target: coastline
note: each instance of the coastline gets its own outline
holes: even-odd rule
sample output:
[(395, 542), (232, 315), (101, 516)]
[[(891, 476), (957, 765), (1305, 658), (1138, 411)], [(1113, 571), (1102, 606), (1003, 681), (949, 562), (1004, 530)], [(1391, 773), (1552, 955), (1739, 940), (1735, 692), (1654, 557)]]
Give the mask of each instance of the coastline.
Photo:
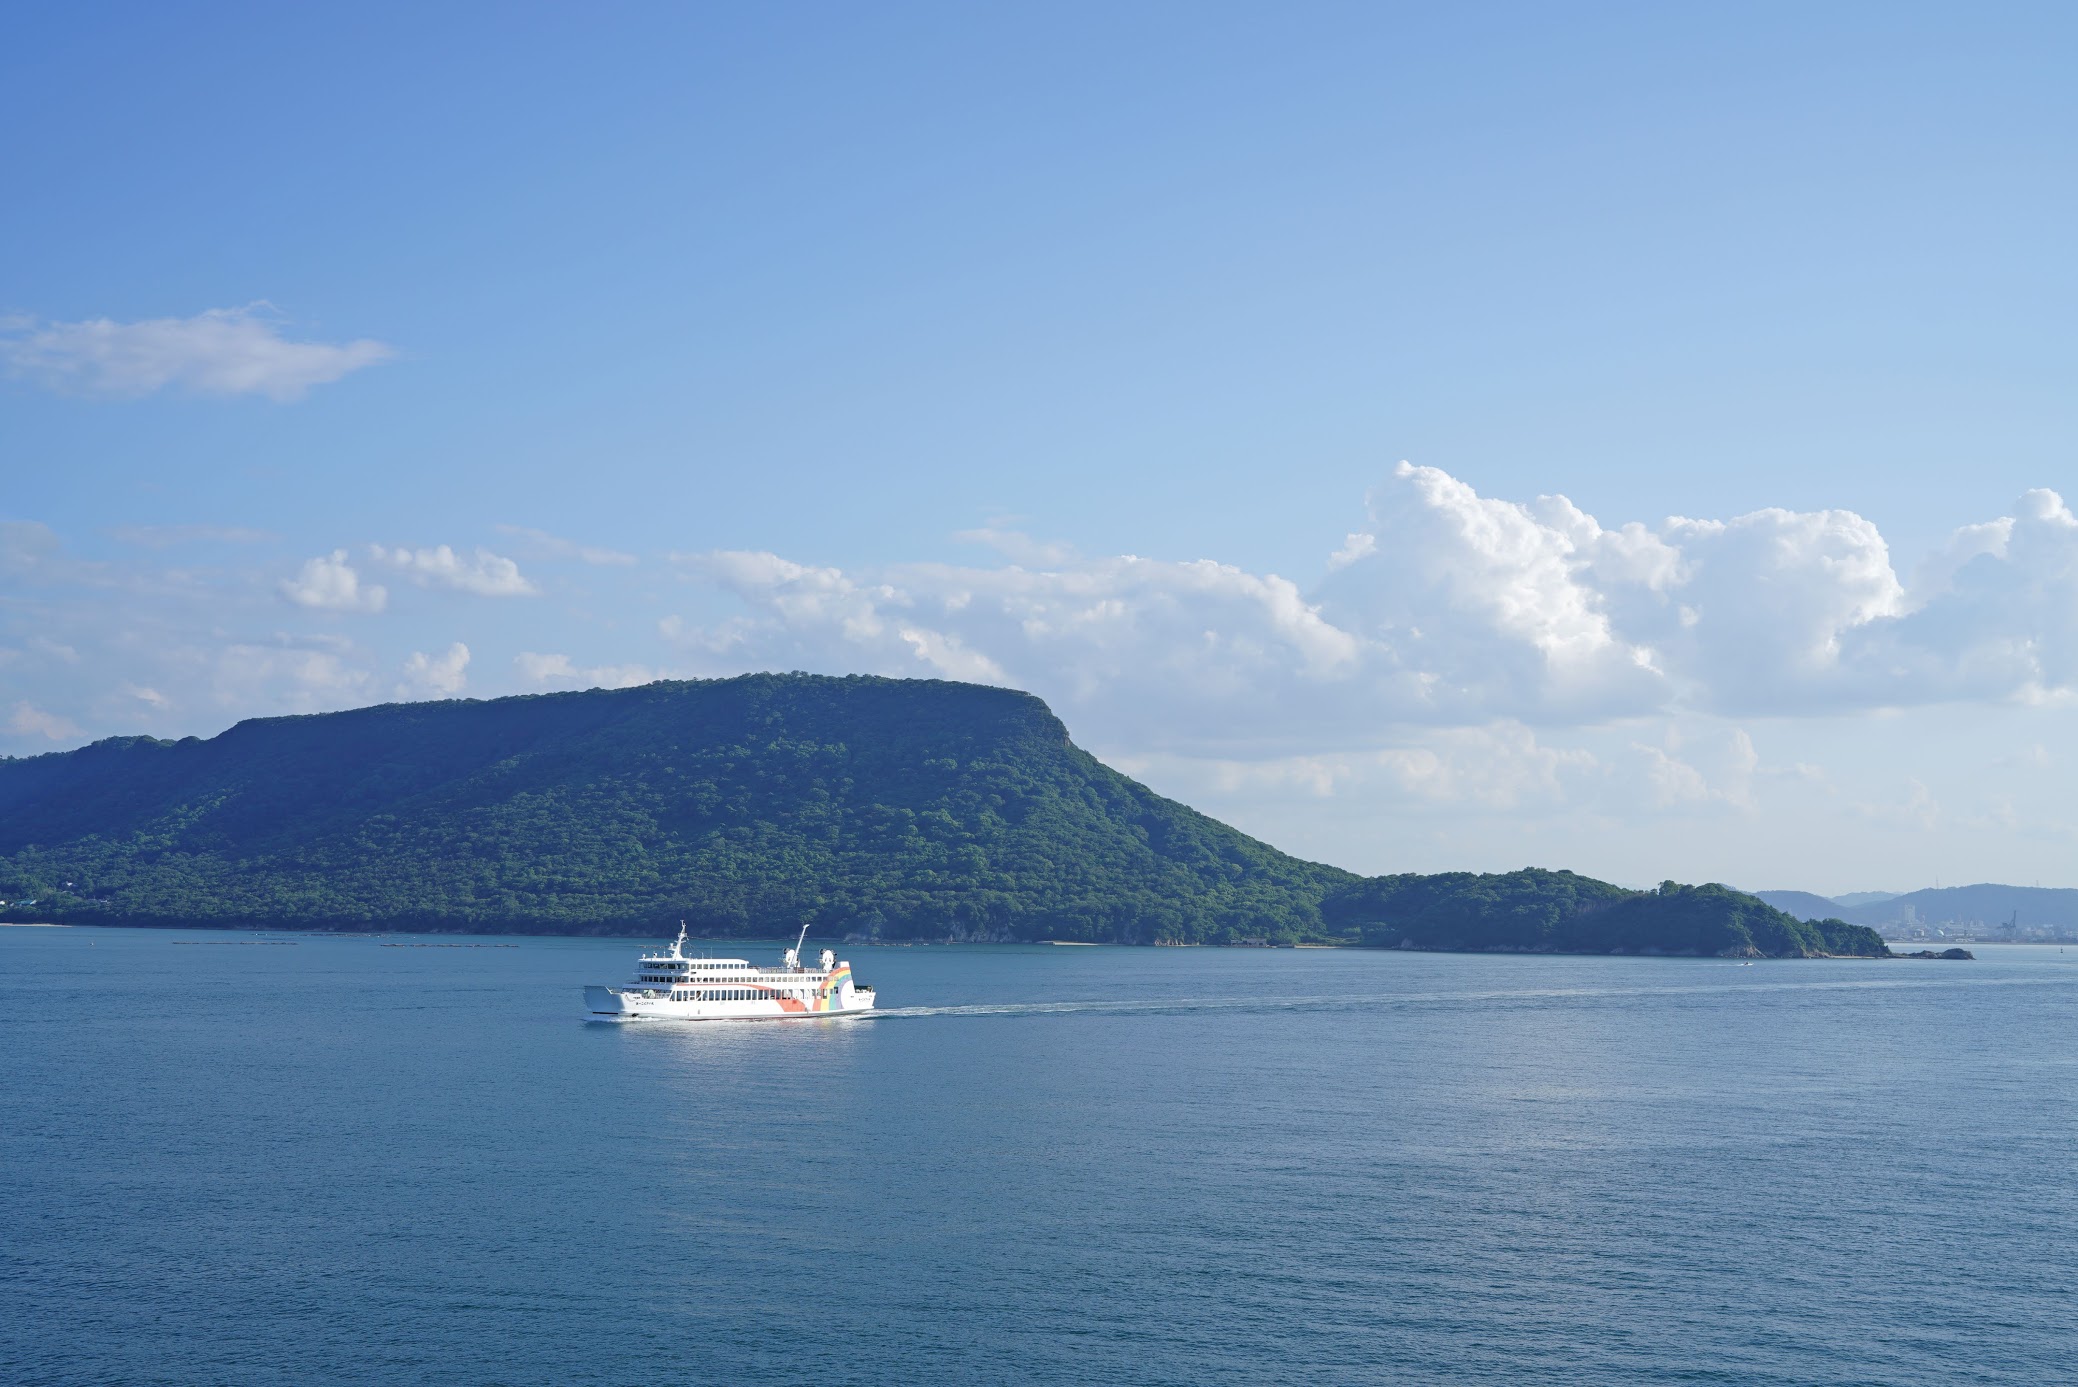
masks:
[[(1288, 944), (1151, 941), (1140, 942), (981, 938), (883, 939), (845, 937), (840, 942), (851, 947), (901, 948), (967, 946), (997, 947), (1144, 948), (1181, 947), (1273, 952), (1294, 949), (1484, 956), (1495, 955), (1566, 958), (1614, 958), (1758, 962), (1944, 960), (1933, 951), (1907, 952), (1894, 949), (1889, 954), (1715, 954), (1652, 950), (1583, 951), (1554, 949), (1429, 947), (1407, 942), (1383, 945), (1346, 941), (1298, 941)], [(218, 933), (307, 935), (323, 937), (458, 936), (505, 940), (544, 939), (643, 941), (669, 937), (669, 928), (641, 932), (510, 930), (411, 927), (389, 928), (235, 924), (91, 921), (73, 922), (0, 922), (0, 927), (95, 928), (205, 931)], [(787, 943), (781, 935), (694, 935), (688, 941), (715, 946), (744, 947)]]

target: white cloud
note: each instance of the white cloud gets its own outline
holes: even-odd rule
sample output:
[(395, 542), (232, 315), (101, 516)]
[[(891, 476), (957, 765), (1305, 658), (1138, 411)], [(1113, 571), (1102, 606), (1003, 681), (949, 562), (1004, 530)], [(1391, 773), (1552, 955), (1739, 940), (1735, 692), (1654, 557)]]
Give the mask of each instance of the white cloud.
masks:
[(509, 597), (538, 595), (539, 589), (522, 575), (515, 561), (478, 547), (467, 560), (446, 545), (417, 549), (370, 546), (371, 559), (401, 571), (421, 586), (437, 586), (481, 596)]
[(2078, 521), (2057, 493), (2044, 489), (2025, 492), (2011, 517), (1960, 529), (1946, 551), (1915, 577), (1915, 606), (1897, 619), (1855, 633), (1854, 654), (1864, 664), (1944, 698), (1983, 698), (2018, 693), (2035, 702), (2067, 697), (2078, 684)]
[(636, 664), (578, 667), (567, 654), (522, 652), (514, 660), (515, 667), (525, 681), (538, 686), (557, 684), (587, 688), (625, 688), (653, 682), (662, 676), (648, 667)]
[(531, 558), (554, 559), (572, 559), (597, 566), (631, 566), (639, 563), (636, 555), (621, 551), (583, 544), (536, 529), (500, 524), (495, 527), (499, 532), (523, 540), (526, 555)]
[(1304, 718), (1319, 700), (1291, 697), (1297, 685), (1333, 685), (1358, 671), (1359, 641), (1323, 621), (1290, 581), (1208, 561), (1173, 563), (1125, 556), (1043, 571), (912, 565), (857, 579), (834, 568), (803, 565), (768, 553), (720, 552), (676, 557), (688, 570), (739, 597), (751, 611), (750, 617), (703, 627), (668, 618), (661, 629), (678, 647), (715, 668), (761, 665), (979, 680), (1031, 689), (1055, 701), (1065, 715), (1118, 741), (1127, 724), (1141, 729), (1146, 745), (1209, 735), (1239, 742), (1282, 737), (1293, 716)]
[(363, 584), (357, 572), (347, 561), (347, 552), (343, 549), (307, 560), (294, 578), (283, 580), (277, 587), (281, 595), (295, 605), (312, 609), (379, 613), (386, 605), (387, 591), (381, 585)]
[(1376, 552), (1377, 543), (1376, 537), (1368, 533), (1352, 532), (1346, 536), (1344, 547), (1330, 555), (1326, 565), (1330, 572), (1347, 566)]
[[(1763, 510), (1721, 521), (1680, 518), (1607, 527), (1558, 495), (1519, 504), (1485, 497), (1441, 471), (1402, 464), (1369, 498), (1369, 526), (1346, 537), (1311, 593), (1287, 579), (1218, 563), (1082, 557), (975, 532), (1018, 561), (1006, 566), (897, 565), (858, 573), (744, 550), (672, 556), (685, 570), (742, 601), (743, 615), (699, 624), (667, 617), (662, 634), (712, 672), (749, 667), (849, 670), (968, 679), (1032, 689), (1106, 744), (1276, 758), (1392, 740), (1396, 726), (1580, 726), (1647, 716), (1828, 713), (1962, 698), (2049, 701), (2078, 695), (2078, 522), (2053, 492), (2028, 492), (2011, 517), (1962, 529), (1950, 555), (1903, 586), (1877, 528), (1854, 512)], [(1714, 771), (1695, 784), (1672, 748), (1642, 755), (1664, 802), (1745, 803), (1744, 783)]]
[(458, 696), (466, 686), (466, 670), (472, 654), (463, 642), (454, 642), (441, 654), (430, 656), (423, 652), (413, 652), (404, 665), (404, 681), (396, 687), (398, 696), (408, 698), (431, 694), (447, 697)]
[(986, 655), (967, 648), (956, 636), (920, 627), (898, 628), (897, 634), (922, 664), (952, 679), (976, 683), (1005, 685), (1011, 682), (1002, 668)]
[(156, 709), (168, 708), (170, 701), (166, 696), (154, 688), (130, 683), (125, 683), (122, 690), (128, 695)]
[(75, 739), (81, 735), (80, 728), (68, 718), (39, 709), (24, 699), (14, 704), (8, 720), (9, 731), (18, 736), (37, 736), (54, 742)]
[(1664, 702), (1669, 688), (1650, 647), (1622, 630), (1591, 575), (1605, 573), (1608, 584), (1651, 589), (1665, 582), (1673, 564), (1664, 544), (1639, 530), (1609, 533), (1562, 498), (1542, 498), (1533, 506), (1489, 499), (1437, 469), (1402, 465), (1370, 497), (1371, 529), (1347, 537), (1317, 595), (1323, 617), (1362, 642), (1371, 668), (1393, 671), (1408, 697), (1407, 716), (1472, 723), (1499, 714), (1560, 721), (1651, 710)]
[(1891, 569), (1886, 545), (1872, 523), (1848, 511), (1797, 513), (1771, 508), (1724, 522), (1671, 520), (1663, 531), (1681, 552), (1684, 572), (1671, 586), (1690, 615), (1676, 630), (1661, 624), (1650, 632), (1668, 666), (1690, 682), (1693, 702), (1736, 711), (1795, 711), (1882, 701), (1881, 679), (1852, 659), (1846, 647), (1857, 631), (1903, 612), (1903, 590)]
[(45, 323), (30, 321), (0, 332), (0, 358), (14, 374), (53, 389), (118, 396), (143, 396), (171, 387), (212, 395), (260, 394), (279, 401), (295, 400), (312, 388), (392, 357), (391, 347), (368, 338), (339, 344), (288, 341), (262, 302), (241, 308), (211, 309), (186, 319), (161, 318), (122, 323), (108, 319)]

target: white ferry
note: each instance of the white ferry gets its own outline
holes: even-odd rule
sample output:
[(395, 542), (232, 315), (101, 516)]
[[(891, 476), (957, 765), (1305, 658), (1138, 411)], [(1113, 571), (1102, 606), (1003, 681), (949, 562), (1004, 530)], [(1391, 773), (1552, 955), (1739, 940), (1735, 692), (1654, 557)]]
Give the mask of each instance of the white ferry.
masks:
[(854, 981), (849, 963), (837, 961), (832, 950), (822, 950), (817, 968), (802, 967), (798, 954), (807, 929), (777, 968), (760, 968), (743, 959), (691, 958), (684, 954), (686, 935), (684, 924), (668, 953), (647, 954), (640, 958), (637, 975), (623, 988), (589, 985), (584, 990), (587, 1019), (600, 1021), (665, 1020), (751, 1020), (808, 1018), (865, 1012), (875, 1005), (875, 991)]

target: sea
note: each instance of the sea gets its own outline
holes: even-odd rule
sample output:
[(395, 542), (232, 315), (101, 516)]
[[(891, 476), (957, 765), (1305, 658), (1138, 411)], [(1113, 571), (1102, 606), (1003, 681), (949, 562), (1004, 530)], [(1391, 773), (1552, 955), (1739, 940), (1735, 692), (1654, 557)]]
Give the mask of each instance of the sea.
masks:
[[(0, 927), (0, 1380), (10, 1384), (1622, 1384), (2010, 1384), (2078, 1381), (2078, 947), (1979, 946), (1976, 962), (1675, 960), (1303, 950), (962, 946), (841, 948), (888, 1009), (873, 1020), (611, 1026), (581, 1020), (581, 985), (626, 978), (638, 941)], [(710, 951), (763, 960), (778, 942)]]

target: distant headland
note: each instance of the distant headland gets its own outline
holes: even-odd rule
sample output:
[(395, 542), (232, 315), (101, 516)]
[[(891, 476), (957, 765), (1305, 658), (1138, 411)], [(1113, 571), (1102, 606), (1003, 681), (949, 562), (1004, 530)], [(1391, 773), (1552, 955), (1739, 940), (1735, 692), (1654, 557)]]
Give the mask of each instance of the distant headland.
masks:
[(2078, 889), (1984, 883), (1969, 885), (1927, 888), (1907, 893), (1859, 892), (1828, 898), (1801, 891), (1757, 891), (1752, 894), (1789, 913), (1831, 915), (1886, 932), (1888, 938), (1930, 942), (1961, 939), (2007, 943), (2041, 942), (2078, 943)]
[(571, 934), (647, 934), (681, 918), (706, 937), (778, 936), (801, 927), (868, 940), (1333, 943), (1414, 949), (1760, 957), (1889, 956), (1876, 930), (1834, 918), (1805, 919), (1718, 884), (1633, 891), (1563, 871), (1363, 877), (1291, 856), (1140, 785), (1077, 748), (1044, 702), (1022, 692), (942, 681), (763, 674), (604, 691), (388, 705), (337, 713), (246, 721), (211, 739), (112, 738), (74, 751), (0, 761), (0, 918), (91, 924)]

